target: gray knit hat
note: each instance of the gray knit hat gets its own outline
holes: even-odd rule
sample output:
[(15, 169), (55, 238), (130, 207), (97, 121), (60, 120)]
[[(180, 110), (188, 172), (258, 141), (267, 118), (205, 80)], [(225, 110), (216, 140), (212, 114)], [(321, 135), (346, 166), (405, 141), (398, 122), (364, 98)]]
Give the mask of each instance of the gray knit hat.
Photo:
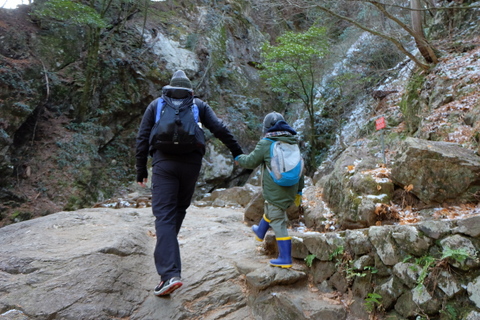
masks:
[(264, 134), (279, 121), (282, 120), (284, 120), (284, 118), (281, 114), (276, 112), (273, 112), (266, 115), (263, 122), (263, 132)]
[(192, 85), (190, 81), (187, 76), (186, 76), (184, 71), (180, 70), (177, 70), (173, 75), (170, 82), (170, 86), (175, 87), (180, 87), (184, 88), (193, 89)]

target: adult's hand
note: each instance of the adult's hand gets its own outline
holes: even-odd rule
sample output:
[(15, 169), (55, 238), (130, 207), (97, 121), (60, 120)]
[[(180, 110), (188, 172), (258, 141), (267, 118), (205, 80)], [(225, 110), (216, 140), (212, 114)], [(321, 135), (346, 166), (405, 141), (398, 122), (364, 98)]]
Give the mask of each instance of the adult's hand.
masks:
[(136, 183), (142, 187), (146, 187), (147, 181), (148, 183), (148, 178), (144, 178), (142, 182), (138, 182)]

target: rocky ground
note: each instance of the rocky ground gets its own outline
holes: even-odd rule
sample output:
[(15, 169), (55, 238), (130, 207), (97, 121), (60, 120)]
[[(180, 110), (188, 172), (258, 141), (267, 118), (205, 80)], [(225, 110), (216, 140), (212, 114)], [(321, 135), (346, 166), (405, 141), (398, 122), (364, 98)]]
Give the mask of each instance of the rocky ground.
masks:
[(190, 319), (276, 319), (280, 316), (290, 319), (298, 319), (304, 311), (313, 316), (304, 319), (347, 319), (347, 308), (338, 297), (324, 295), (309, 287), (303, 260), (297, 260), (291, 270), (268, 267), (269, 258), (254, 239), (249, 228), (243, 221), (243, 209), (205, 207), (201, 208), (192, 206), (189, 210), (179, 237), (183, 262), (183, 280), (185, 285), (169, 297), (160, 298), (153, 295), (153, 289), (159, 280), (154, 268), (153, 253), (155, 238), (151, 208), (95, 208), (69, 212), (61, 212), (40, 218), (3, 227), (0, 236), (0, 319)]

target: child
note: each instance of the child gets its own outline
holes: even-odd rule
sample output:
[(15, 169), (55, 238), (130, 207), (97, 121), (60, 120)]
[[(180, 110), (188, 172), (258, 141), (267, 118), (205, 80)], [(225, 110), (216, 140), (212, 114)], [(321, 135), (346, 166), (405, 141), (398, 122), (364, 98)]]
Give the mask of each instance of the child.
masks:
[(262, 242), (269, 227), (273, 229), (276, 239), (279, 252), (279, 257), (270, 261), (270, 265), (289, 269), (292, 265), (291, 250), (291, 238), (288, 234), (286, 209), (299, 200), (304, 184), (302, 171), (300, 181), (291, 186), (281, 186), (274, 181), (270, 174), (271, 146), (275, 141), (281, 141), (290, 144), (297, 144), (296, 136), (296, 131), (287, 124), (282, 115), (276, 112), (273, 112), (266, 115), (263, 124), (263, 130), (264, 138), (258, 142), (253, 152), (247, 155), (243, 154), (236, 157), (235, 160), (237, 164), (248, 169), (253, 169), (262, 164), (262, 190), (265, 201), (264, 210), (264, 215), (258, 225), (254, 225), (252, 229), (256, 236), (257, 240)]

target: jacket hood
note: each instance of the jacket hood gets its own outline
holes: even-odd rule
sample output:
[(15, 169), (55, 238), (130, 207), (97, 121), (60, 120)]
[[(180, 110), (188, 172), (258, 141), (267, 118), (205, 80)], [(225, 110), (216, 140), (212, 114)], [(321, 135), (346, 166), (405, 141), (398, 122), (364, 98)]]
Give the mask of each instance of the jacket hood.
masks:
[(275, 125), (270, 128), (269, 128), (267, 132), (286, 131), (294, 135), (298, 134), (297, 133), (286, 121), (282, 120), (279, 120)]

